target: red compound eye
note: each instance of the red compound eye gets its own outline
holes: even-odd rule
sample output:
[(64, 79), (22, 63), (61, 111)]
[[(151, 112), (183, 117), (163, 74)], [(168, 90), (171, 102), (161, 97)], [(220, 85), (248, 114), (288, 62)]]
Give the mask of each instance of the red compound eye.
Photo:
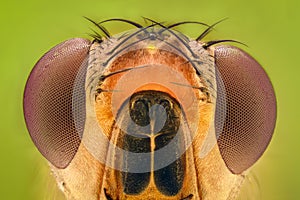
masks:
[[(67, 40), (53, 48), (42, 57), (35, 66), (30, 75), (27, 82), (24, 95), (24, 112), (26, 123), (32, 139), (39, 150), (47, 159), (52, 164), (59, 168), (65, 168), (71, 161), (76, 153), (80, 143), (80, 136), (82, 135), (85, 119), (85, 98), (84, 87), (85, 73), (80, 74), (83, 77), (78, 77), (80, 69), (87, 68), (87, 59), (90, 46), (90, 41), (79, 38)], [(83, 113), (77, 120), (73, 114), (73, 109), (78, 109), (75, 111)], [(74, 81), (82, 78), (82, 84), (74, 87)], [(76, 105), (72, 105), (72, 98), (77, 95)]]
[(265, 150), (271, 139), (274, 130), (276, 118), (276, 99), (272, 85), (267, 75), (259, 63), (246, 53), (240, 49), (232, 46), (220, 46), (215, 48), (214, 52), (215, 56), (215, 63), (225, 87), (226, 95), (226, 117), (224, 126), (221, 134), (218, 139), (218, 144), (221, 155), (227, 166), (233, 173), (238, 174), (246, 170), (258, 160)]

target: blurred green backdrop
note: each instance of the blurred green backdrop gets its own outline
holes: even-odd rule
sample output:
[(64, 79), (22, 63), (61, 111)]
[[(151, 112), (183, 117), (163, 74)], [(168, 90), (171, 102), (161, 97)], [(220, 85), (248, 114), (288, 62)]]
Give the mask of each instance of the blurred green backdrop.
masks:
[[(300, 141), (299, 114), (300, 108), (298, 104), (300, 80), (299, 76), (300, 70), (298, 62), (300, 6), (299, 0), (278, 1), (270, 0), (263, 1), (259, 0), (246, 1), (230, 0), (185, 0), (179, 1), (171, 0), (153, 0), (149, 1), (139, 0), (88, 0), (84, 1), (76, 0), (69, 1), (53, 0), (49, 1), (33, 0), (24, 1), (10, 0), (2, 0), (0, 8), (0, 29), (0, 87), (1, 91), (0, 106), (0, 132), (1, 136), (0, 153), (1, 157), (0, 166), (0, 199), (11, 200), (31, 200), (50, 199), (60, 195), (52, 194), (56, 189), (52, 183), (46, 163), (32, 143), (25, 127), (22, 112), (22, 98), (24, 86), (28, 75), (37, 60), (49, 49), (60, 42), (73, 37), (88, 37), (87, 33), (91, 33), (90, 27), (95, 28), (83, 16), (89, 17), (97, 21), (116, 17), (125, 18), (142, 22), (141, 16), (149, 17), (159, 21), (175, 22), (185, 20), (197, 20), (211, 24), (225, 17), (230, 18), (219, 25), (209, 37), (217, 39), (234, 39), (246, 43), (250, 48), (242, 47), (260, 62), (268, 73), (274, 85), (278, 102), (278, 118), (275, 135), (268, 149), (264, 155), (254, 167), (252, 173), (258, 178), (261, 200), (300, 199)], [(204, 29), (196, 25), (185, 25), (178, 29), (195, 38)], [(111, 23), (107, 25), (113, 34), (129, 28), (118, 23)]]

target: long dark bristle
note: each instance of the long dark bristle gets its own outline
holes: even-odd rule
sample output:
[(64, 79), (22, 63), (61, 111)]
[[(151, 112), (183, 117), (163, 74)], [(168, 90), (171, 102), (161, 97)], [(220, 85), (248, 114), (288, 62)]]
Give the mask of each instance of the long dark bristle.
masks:
[[(167, 29), (171, 29), (178, 26), (186, 24), (195, 24), (202, 25), (208, 27), (209, 27), (209, 25), (201, 22), (195, 21), (184, 21), (176, 23), (166, 26)], [(162, 33), (167, 30), (163, 29), (160, 31), (159, 32), (160, 35)]]
[[(209, 26), (208, 24), (202, 22), (194, 21), (185, 21), (174, 23), (170, 25), (164, 25), (164, 22), (158, 22), (152, 19), (145, 17), (141, 17), (146, 21), (144, 22), (149, 22), (153, 23), (149, 26), (144, 27), (144, 26), (136, 22), (130, 20), (119, 18), (114, 18), (105, 20), (98, 23), (87, 17), (83, 17), (86, 19), (91, 22), (103, 32), (106, 38), (110, 38), (111, 34), (104, 28), (106, 27), (101, 26), (102, 23), (114, 21), (124, 22), (131, 25), (135, 26), (137, 28), (141, 29), (141, 31), (145, 31), (147, 33), (148, 33), (147, 29), (151, 27), (158, 26), (159, 26), (163, 29), (158, 33), (160, 34), (165, 31), (169, 32), (177, 38), (190, 50), (190, 49), (186, 43), (174, 32), (171, 29), (178, 26), (186, 24), (195, 24), (202, 25), (207, 27), (207, 29), (201, 33), (201, 35), (196, 38), (196, 42), (201, 40), (205, 37), (213, 30), (216, 25), (229, 18), (224, 18)], [(202, 45), (205, 50), (211, 46), (221, 43), (228, 42), (232, 42), (241, 44), (247, 46), (247, 45), (241, 42), (234, 40), (228, 39), (225, 39), (221, 40), (213, 40), (206, 42)], [(89, 35), (99, 42), (103, 42), (103, 36), (101, 35), (97, 32), (93, 30), (92, 29), (93, 33)], [(122, 41), (121, 44), (128, 40), (129, 37)], [(132, 35), (134, 35), (140, 32), (140, 31), (139, 31)], [(116, 47), (111, 53), (117, 48), (119, 47)]]
[(195, 21), (184, 21), (176, 23), (175, 23), (168, 26), (166, 27), (170, 29), (171, 28), (172, 28), (185, 24), (197, 24), (202, 25), (208, 27), (209, 27), (209, 25), (201, 22)]
[(103, 41), (102, 37), (99, 33), (92, 29), (90, 30), (94, 33), (90, 34), (87, 34), (96, 40), (100, 43)]
[(111, 34), (102, 26), (91, 19), (87, 17), (84, 16), (84, 18), (91, 22), (97, 27), (104, 33), (106, 37), (110, 38), (111, 36)]
[(196, 38), (196, 41), (200, 41), (201, 40), (208, 34), (212, 31), (215, 26), (220, 23), (227, 19), (226, 17), (225, 19), (223, 19), (215, 23), (207, 28), (201, 35)]
[(122, 48), (117, 51), (114, 51), (118, 48), (113, 48), (115, 49), (107, 54), (112, 54), (110, 53), (115, 52), (102, 64), (105, 66), (106, 66), (108, 62), (112, 59), (118, 54), (128, 48), (136, 44), (137, 43), (141, 42), (141, 41), (149, 39), (151, 37), (146, 37), (148, 38), (145, 38), (141, 40), (136, 41), (132, 43), (131, 43), (128, 45)]
[(241, 42), (235, 40), (227, 39), (228, 40), (224, 39), (226, 40), (214, 40), (207, 42), (203, 45), (203, 48), (206, 49), (211, 46), (214, 45), (221, 43), (228, 42), (232, 42), (244, 45), (244, 46), (248, 46), (247, 45)]
[(144, 27), (140, 24), (136, 22), (129, 20), (118, 18), (114, 18), (112, 19), (108, 19), (100, 22), (97, 24), (101, 24), (106, 22), (115, 21), (124, 22), (132, 25), (138, 28), (142, 28)]
[(114, 72), (108, 73), (110, 74), (100, 76), (99, 81), (103, 82), (105, 79), (111, 76), (121, 73), (128, 71), (133, 70), (144, 68), (149, 67), (148, 65), (141, 65), (143, 66), (135, 67), (128, 68), (122, 69)]
[(145, 20), (146, 23), (148, 21), (154, 23), (152, 24), (160, 26), (166, 28), (168, 27), (164, 27), (166, 26), (162, 24), (165, 22), (158, 22), (149, 18), (145, 17), (141, 17)]
[[(151, 19), (144, 17), (143, 18), (163, 28), (169, 32), (177, 38), (190, 52), (190, 53), (194, 55), (193, 56), (197, 57), (196, 56), (187, 43), (175, 33), (170, 29), (161, 23), (155, 21)], [(162, 33), (162, 31), (159, 32)]]
[(127, 36), (119, 43), (109, 52), (106, 54), (112, 54), (114, 52), (122, 45), (131, 38), (138, 34), (142, 32), (148, 33), (147, 30), (148, 29), (156, 25), (150, 25), (148, 26), (143, 28), (139, 30), (134, 33)]

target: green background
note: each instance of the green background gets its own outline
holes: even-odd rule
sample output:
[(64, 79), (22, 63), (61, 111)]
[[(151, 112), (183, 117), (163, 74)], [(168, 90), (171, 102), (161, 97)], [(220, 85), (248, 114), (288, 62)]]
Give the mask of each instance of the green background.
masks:
[[(33, 0), (23, 1), (12, 0), (0, 2), (0, 89), (1, 94), (0, 103), (0, 132), (1, 136), (0, 151), (0, 199), (17, 200), (55, 199), (59, 197), (52, 182), (46, 163), (34, 146), (25, 127), (22, 112), (22, 96), (27, 76), (37, 60), (48, 50), (53, 46), (67, 39), (74, 37), (88, 37), (87, 33), (91, 33), (90, 28), (95, 28), (82, 16), (86, 16), (98, 21), (110, 18), (120, 17), (143, 22), (141, 16), (149, 17), (159, 21), (175, 22), (185, 20), (197, 20), (211, 24), (225, 17), (230, 18), (219, 25), (209, 38), (214, 39), (234, 39), (246, 43), (249, 47), (242, 47), (262, 64), (272, 80), (276, 92), (278, 103), (278, 116), (275, 134), (269, 148), (253, 169), (252, 176), (257, 178), (259, 183), (258, 188), (262, 200), (291, 199), (300, 199), (300, 153), (299, 92), (300, 74), (299, 57), (299, 30), (300, 8), (299, 1), (295, 0), (278, 1), (270, 0), (265, 1), (259, 0), (244, 1), (230, 0), (197, 0), (170, 1), (166, 0), (128, 0), (84, 1), (74, 0), (70, 1), (54, 0), (49, 1)], [(185, 25), (178, 29), (194, 38), (203, 31), (202, 27), (194, 25)], [(132, 27), (110, 22), (107, 26), (114, 34)]]

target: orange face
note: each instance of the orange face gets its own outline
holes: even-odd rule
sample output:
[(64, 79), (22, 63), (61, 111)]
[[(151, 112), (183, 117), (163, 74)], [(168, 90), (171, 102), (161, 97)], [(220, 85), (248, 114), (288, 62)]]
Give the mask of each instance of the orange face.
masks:
[(153, 25), (136, 29), (104, 40), (97, 38), (92, 43), (84, 39), (71, 39), (53, 48), (42, 57), (31, 73), (26, 86), (24, 97), (24, 111), (28, 129), (33, 140), (40, 152), (47, 158), (59, 186), (68, 199), (177, 199), (181, 200), (194, 199), (233, 199), (237, 197), (246, 172), (259, 158), (265, 150), (272, 136), (276, 115), (276, 102), (272, 86), (266, 74), (258, 63), (244, 51), (232, 46), (211, 46), (218, 42), (203, 42), (191, 39), (158, 23)]

